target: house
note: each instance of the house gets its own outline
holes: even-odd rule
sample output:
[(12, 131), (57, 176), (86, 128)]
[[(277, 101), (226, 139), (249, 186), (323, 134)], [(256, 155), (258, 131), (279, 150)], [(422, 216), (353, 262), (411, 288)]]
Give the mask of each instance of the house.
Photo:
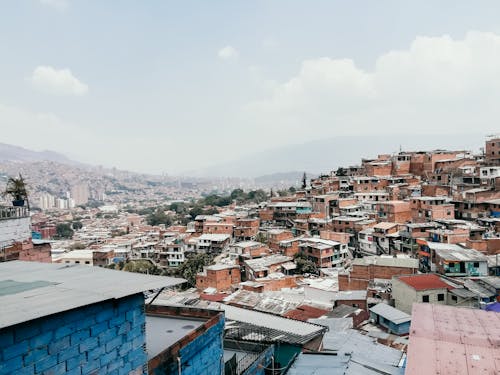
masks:
[(230, 242), (231, 236), (228, 234), (203, 234), (197, 238), (196, 247), (197, 251), (200, 252), (208, 253), (212, 254), (216, 254), (220, 253), (227, 248)]
[(408, 334), (411, 320), (411, 316), (406, 313), (395, 308), (385, 303), (380, 303), (368, 309), (370, 310), (370, 318), (377, 324), (385, 328), (389, 333), (393, 333), (399, 335)]
[(378, 221), (381, 221), (397, 223), (404, 223), (412, 220), (412, 216), (410, 207), (410, 203), (406, 201), (392, 200), (393, 201), (380, 202), (376, 202), (375, 207)]
[(281, 271), (284, 265), (292, 261), (292, 257), (276, 254), (260, 258), (245, 260), (244, 263), (246, 271), (246, 277), (251, 280), (260, 278), (265, 277), (272, 273)]
[(351, 255), (346, 244), (335, 241), (318, 238), (304, 238), (299, 245), (300, 252), (305, 255), (307, 259), (315, 263), (317, 267), (321, 268), (323, 267), (327, 268), (336, 267), (343, 267)]
[(200, 290), (204, 290), (208, 288), (213, 288), (219, 291), (226, 291), (230, 290), (232, 285), (240, 284), (241, 280), (240, 266), (236, 265), (216, 264), (210, 266), (204, 267), (203, 271), (196, 275), (196, 287)]
[[(134, 374), (144, 374), (147, 370), (148, 355), (156, 344), (160, 348), (163, 344), (146, 340), (145, 327), (150, 323), (144, 311), (144, 291), (170, 287), (183, 283), (183, 279), (145, 275), (109, 270), (105, 268), (17, 261), (0, 263), (0, 357), (0, 374), (58, 374), (67, 373), (80, 374), (120, 372)], [(213, 363), (216, 369), (218, 360)]]
[(395, 303), (395, 308), (409, 314), (411, 314), (412, 304), (417, 302), (424, 303), (439, 304), (443, 305), (447, 304), (447, 294), (449, 289), (453, 287), (443, 281), (439, 275), (433, 274), (417, 274), (419, 275), (403, 276), (395, 276), (392, 280), (392, 293)]
[(407, 256), (366, 256), (362, 258), (356, 258), (352, 260), (350, 271), (343, 272), (338, 274), (339, 290), (350, 290), (367, 289), (370, 282), (376, 279), (381, 279), (390, 280), (394, 276), (401, 275), (416, 274), (418, 270), (418, 260)]
[(498, 339), (500, 335), (500, 314), (478, 310), (420, 303), (415, 303), (413, 307), (409, 341), (407, 354), (406, 375), (435, 374), (495, 374), (500, 370), (498, 360), (499, 352)]
[(453, 244), (443, 244), (419, 240), (420, 248), (419, 255), (421, 270), (428, 270), (448, 276), (488, 276), (488, 261), (487, 257), (478, 251), (457, 245)]

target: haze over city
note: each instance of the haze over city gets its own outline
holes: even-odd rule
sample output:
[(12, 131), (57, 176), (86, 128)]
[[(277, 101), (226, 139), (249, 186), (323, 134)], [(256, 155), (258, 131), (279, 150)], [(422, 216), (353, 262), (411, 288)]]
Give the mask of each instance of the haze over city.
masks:
[[(419, 142), (420, 149), (435, 147), (434, 135), (445, 141), (443, 135), (452, 133), (463, 137), (448, 147), (476, 149), (484, 136), (498, 129), (500, 89), (500, 3), (492, 1), (446, 1), (435, 3), (385, 1), (371, 2), (315, 1), (192, 2), (96, 2), (61, 0), (24, 0), (5, 3), (0, 14), (0, 119), (3, 142), (37, 150), (54, 150), (78, 161), (149, 173), (185, 174), (247, 158), (264, 151), (272, 155), (273, 150), (341, 136), (378, 136), (381, 148), (394, 152), (400, 147), (417, 148), (408, 135), (419, 135), (430, 142)], [(333, 166), (340, 155), (331, 150), (329, 164)], [(282, 163), (269, 172), (292, 169)], [(359, 160), (359, 152), (353, 149), (349, 160)], [(383, 144), (385, 135), (393, 137), (389, 144)]]

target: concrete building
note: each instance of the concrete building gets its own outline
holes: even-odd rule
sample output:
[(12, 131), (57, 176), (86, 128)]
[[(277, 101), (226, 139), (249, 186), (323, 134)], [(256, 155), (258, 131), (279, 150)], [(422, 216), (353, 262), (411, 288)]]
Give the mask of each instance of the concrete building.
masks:
[(404, 276), (395, 276), (392, 280), (392, 294), (395, 304), (395, 308), (404, 312), (410, 315), (413, 303), (426, 303), (446, 305), (447, 303), (447, 296), (448, 290), (453, 288), (449, 284), (445, 283), (437, 274), (421, 274), (420, 275)]

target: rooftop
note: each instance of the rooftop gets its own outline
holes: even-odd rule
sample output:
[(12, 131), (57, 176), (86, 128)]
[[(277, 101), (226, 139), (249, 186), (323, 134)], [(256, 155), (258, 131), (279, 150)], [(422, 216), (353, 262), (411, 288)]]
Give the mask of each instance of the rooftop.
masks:
[(500, 314), (476, 309), (461, 308), (432, 304), (415, 303), (413, 307), (408, 350), (408, 359), (406, 371), (407, 375), (422, 374), (491, 374), (500, 372), (499, 352), (500, 344)]
[(383, 303), (380, 303), (370, 308), (370, 311), (388, 320), (397, 324), (400, 324), (411, 321), (411, 316), (387, 304)]
[(185, 279), (146, 275), (86, 266), (53, 264), (18, 261), (0, 263), (0, 328), (6, 327), (45, 316), (112, 299), (117, 299), (150, 290), (177, 285), (183, 283)]
[(388, 256), (390, 257), (382, 256), (365, 256), (367, 257), (353, 259), (352, 264), (364, 266), (373, 265), (389, 267), (394, 267), (411, 268), (418, 269), (419, 263), (418, 259), (411, 258), (407, 257), (396, 257)]
[(450, 288), (450, 285), (444, 282), (438, 275), (434, 274), (423, 274), (419, 275), (407, 276), (402, 276), (398, 278), (401, 281), (414, 289), (418, 291), (430, 289), (437, 289)]

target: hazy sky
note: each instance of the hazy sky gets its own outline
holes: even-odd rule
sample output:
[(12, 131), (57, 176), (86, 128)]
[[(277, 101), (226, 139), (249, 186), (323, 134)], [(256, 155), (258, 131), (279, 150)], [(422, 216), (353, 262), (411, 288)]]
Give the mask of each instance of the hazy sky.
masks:
[(423, 134), (476, 131), (486, 134), (500, 130), (500, 1), (312, 1), (210, 1), (0, 0), (0, 141), (38, 150), (47, 149), (55, 150), (81, 161), (139, 171), (176, 173), (238, 158), (242, 155), (278, 146), (340, 135), (375, 134)]

